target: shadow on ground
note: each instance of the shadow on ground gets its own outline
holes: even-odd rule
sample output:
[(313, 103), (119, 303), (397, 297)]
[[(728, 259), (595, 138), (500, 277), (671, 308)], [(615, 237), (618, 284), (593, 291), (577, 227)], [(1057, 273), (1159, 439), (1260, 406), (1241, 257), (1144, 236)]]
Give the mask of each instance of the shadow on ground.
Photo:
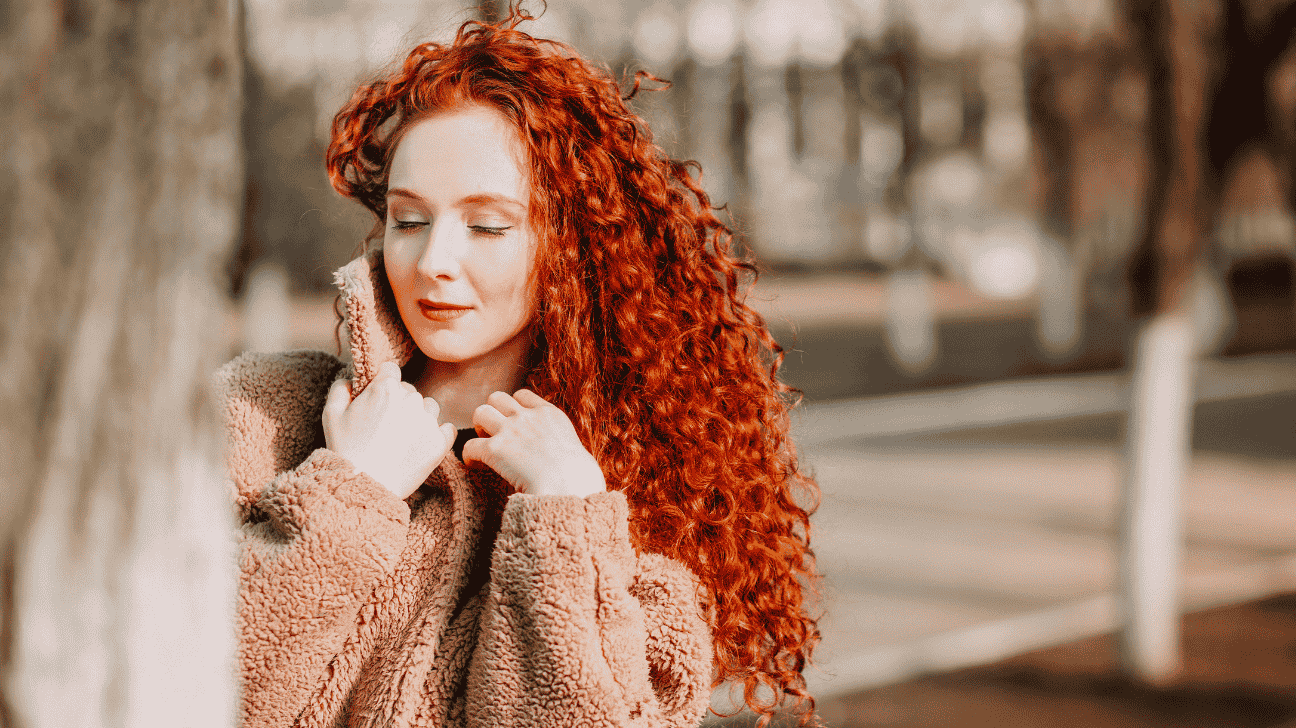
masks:
[[(1118, 666), (1116, 639), (1108, 634), (1011, 658), (1002, 662), (909, 681), (820, 702), (819, 715), (825, 725), (840, 728), (973, 728), (1000, 726), (1024, 728), (1296, 728), (1296, 598), (1296, 594), (1190, 614), (1183, 618), (1185, 667), (1178, 679), (1165, 687), (1146, 686), (1123, 675)], [(727, 728), (754, 726), (751, 717), (715, 722)], [(772, 725), (796, 726), (794, 718), (784, 715)]]

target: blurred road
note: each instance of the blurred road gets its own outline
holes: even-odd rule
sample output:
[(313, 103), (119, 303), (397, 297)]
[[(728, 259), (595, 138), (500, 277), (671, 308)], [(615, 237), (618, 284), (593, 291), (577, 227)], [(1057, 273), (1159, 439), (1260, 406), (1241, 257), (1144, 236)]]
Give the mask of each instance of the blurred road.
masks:
[[(1118, 374), (1092, 374), (807, 406), (797, 429), (804, 460), (813, 468), (824, 493), (812, 538), (825, 576), (824, 640), (810, 678), (815, 694), (828, 697), (921, 674), (991, 662), (1021, 652), (1111, 630), (1116, 626), (1114, 528), (1121, 474), (1124, 383)], [(1194, 423), (1194, 456), (1184, 503), (1188, 541), (1184, 573), (1184, 608), (1197, 609), (1260, 597), (1296, 587), (1296, 357), (1281, 355), (1204, 363)]]
[[(1116, 641), (1111, 634), (1084, 639), (976, 667), (924, 677), (818, 702), (819, 714), (825, 725), (835, 728), (1089, 728), (1296, 728), (1296, 595), (1289, 594), (1187, 614), (1182, 620), (1184, 668), (1172, 683), (1158, 687), (1139, 683), (1121, 672)], [(752, 719), (730, 721), (725, 728), (751, 728)]]

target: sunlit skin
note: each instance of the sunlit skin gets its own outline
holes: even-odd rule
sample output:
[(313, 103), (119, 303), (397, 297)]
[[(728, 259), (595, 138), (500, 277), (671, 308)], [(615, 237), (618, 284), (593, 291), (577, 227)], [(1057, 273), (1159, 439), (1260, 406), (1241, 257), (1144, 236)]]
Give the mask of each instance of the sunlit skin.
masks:
[(436, 113), (410, 126), (394, 151), (388, 180), (387, 217), (383, 242), (385, 268), (401, 317), (421, 353), (402, 374), (394, 364), (384, 367), (371, 385), (351, 402), (347, 387), (334, 385), (324, 415), (327, 444), (403, 499), (415, 491), (447, 453), (457, 428), (474, 426), (480, 436), (464, 446), (464, 461), (491, 467), (520, 491), (539, 495), (585, 495), (606, 490), (602, 471), (582, 444), (566, 414), (521, 385), (525, 382), (535, 304), (531, 283), (538, 239), (529, 222), (530, 191), (519, 133), (503, 115), (489, 107), (470, 105)]
[(473, 410), (493, 391), (515, 392), (525, 379), (525, 361), (529, 352), (534, 305), (530, 282), (537, 240), (528, 221), (529, 188), (517, 133), (504, 117), (488, 107), (475, 106), (437, 114), (409, 127), (394, 152), (388, 182), (386, 226), (383, 241), (385, 268), (403, 321), (427, 360), (421, 371), (406, 371), (407, 376), (420, 392), (439, 401), (444, 418), (459, 427), (471, 426)]

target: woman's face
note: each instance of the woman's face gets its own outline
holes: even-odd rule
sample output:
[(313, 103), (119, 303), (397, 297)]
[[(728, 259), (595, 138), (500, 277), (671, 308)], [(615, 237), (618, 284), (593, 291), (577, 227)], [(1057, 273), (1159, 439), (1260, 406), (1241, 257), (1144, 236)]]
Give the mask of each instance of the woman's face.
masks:
[(433, 362), (469, 362), (503, 349), (516, 350), (534, 314), (531, 275), (537, 244), (527, 215), (530, 195), (520, 136), (505, 116), (488, 106), (469, 105), (431, 115), (409, 127), (395, 149), (389, 174), (384, 251), (385, 269), (402, 318), (419, 349)]

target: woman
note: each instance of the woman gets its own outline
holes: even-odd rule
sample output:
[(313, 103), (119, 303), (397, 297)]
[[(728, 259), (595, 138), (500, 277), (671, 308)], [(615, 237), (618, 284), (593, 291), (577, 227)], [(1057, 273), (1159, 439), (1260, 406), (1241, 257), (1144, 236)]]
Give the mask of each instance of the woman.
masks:
[(391, 75), (362, 87), (335, 118), (326, 164), (334, 187), (375, 213), (374, 248), (339, 271), (352, 365), (320, 352), (243, 356), (222, 370), (231, 473), (245, 526), (239, 616), (244, 726), (418, 725), (697, 725), (714, 685), (741, 683), (746, 703), (763, 715), (789, 700), (814, 708), (801, 675), (818, 635), (805, 592), (815, 576), (805, 501), (818, 497), (813, 481), (798, 470), (787, 432), (787, 389), (774, 378), (781, 352), (742, 296), (750, 265), (730, 254), (730, 236), (685, 164), (667, 159), (623, 101), (616, 82), (560, 44), (532, 39), (514, 27), (527, 16), (518, 10), (500, 25), (467, 22), (450, 45), (420, 44)]

